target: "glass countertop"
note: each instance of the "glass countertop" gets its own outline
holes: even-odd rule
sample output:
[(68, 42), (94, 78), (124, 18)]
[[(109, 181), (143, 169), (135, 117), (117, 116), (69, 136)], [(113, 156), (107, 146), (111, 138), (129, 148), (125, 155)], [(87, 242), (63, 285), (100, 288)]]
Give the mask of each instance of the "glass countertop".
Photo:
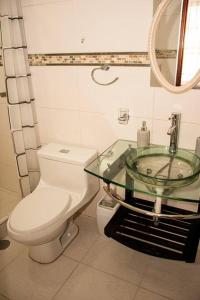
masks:
[[(100, 155), (91, 163), (86, 167), (85, 166), (85, 171), (103, 180), (104, 182), (113, 184), (134, 192), (140, 194), (156, 197), (160, 196), (164, 199), (177, 200), (181, 201), (198, 203), (200, 200), (199, 198), (200, 194), (200, 178), (198, 177), (196, 181), (188, 185), (176, 188), (172, 187), (172, 188), (160, 191), (160, 190), (145, 183), (129, 176), (126, 165), (126, 157), (133, 149), (137, 149), (137, 144), (135, 141), (123, 140), (118, 140)], [(159, 147), (168, 148), (165, 146), (159, 146)], [(151, 145), (150, 147), (154, 147), (157, 145)]]

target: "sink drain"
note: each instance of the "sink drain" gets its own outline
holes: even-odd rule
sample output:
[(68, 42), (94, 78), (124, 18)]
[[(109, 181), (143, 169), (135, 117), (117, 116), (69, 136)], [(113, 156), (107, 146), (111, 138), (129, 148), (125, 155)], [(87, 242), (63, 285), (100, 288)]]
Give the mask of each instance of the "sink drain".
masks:
[(0, 240), (0, 250), (4, 250), (8, 248), (10, 245), (10, 241), (8, 240)]

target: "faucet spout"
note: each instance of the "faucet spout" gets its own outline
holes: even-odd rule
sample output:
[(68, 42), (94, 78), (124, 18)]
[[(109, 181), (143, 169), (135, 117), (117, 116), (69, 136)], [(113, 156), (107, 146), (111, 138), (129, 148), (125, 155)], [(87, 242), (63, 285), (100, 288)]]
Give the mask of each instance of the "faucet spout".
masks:
[(180, 120), (181, 114), (179, 113), (172, 113), (171, 117), (168, 119), (171, 120), (171, 127), (168, 129), (167, 134), (170, 135), (170, 143), (169, 150), (170, 154), (174, 155), (176, 153), (178, 146), (179, 133), (180, 125)]

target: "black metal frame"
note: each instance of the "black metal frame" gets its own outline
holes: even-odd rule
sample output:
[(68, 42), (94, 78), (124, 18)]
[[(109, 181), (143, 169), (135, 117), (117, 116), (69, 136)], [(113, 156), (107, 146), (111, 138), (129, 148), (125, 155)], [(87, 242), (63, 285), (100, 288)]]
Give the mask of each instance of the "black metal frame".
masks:
[[(191, 263), (195, 262), (196, 254), (198, 246), (200, 233), (200, 219), (190, 220), (176, 220), (162, 219), (157, 222), (151, 217), (138, 213), (132, 211), (126, 208), (121, 206), (109, 222), (105, 228), (105, 234), (109, 237), (131, 248), (141, 252), (162, 258), (186, 261), (186, 262)], [(132, 197), (132, 191), (126, 190), (125, 193), (125, 202), (126, 202), (140, 208), (148, 210), (153, 210), (153, 202)], [(183, 214), (189, 214), (191, 211), (173, 207), (166, 205), (162, 205), (162, 213)]]
[[(157, 221), (152, 217), (132, 211), (125, 207), (121, 206), (106, 226), (104, 230), (105, 235), (131, 248), (144, 253), (162, 258), (186, 261), (186, 262), (191, 263), (195, 262), (196, 255), (198, 247), (200, 235), (200, 219), (189, 220), (189, 219), (180, 220), (174, 219), (165, 219), (163, 218)], [(136, 207), (144, 209), (148, 211), (153, 211), (154, 207), (154, 202), (147, 200), (136, 198), (133, 196), (134, 186), (134, 180), (126, 173), (126, 180), (127, 186), (131, 187), (132, 191), (125, 188), (125, 202), (131, 204)], [(124, 167), (124, 157), (128, 152), (124, 152), (106, 172), (107, 178), (113, 178), (118, 172), (120, 167)], [(162, 205), (162, 209), (161, 213), (174, 214), (182, 214), (189, 215), (194, 212), (166, 205)], [(196, 212), (200, 213), (200, 203)], [(110, 182), (106, 181), (104, 182), (108, 184)]]

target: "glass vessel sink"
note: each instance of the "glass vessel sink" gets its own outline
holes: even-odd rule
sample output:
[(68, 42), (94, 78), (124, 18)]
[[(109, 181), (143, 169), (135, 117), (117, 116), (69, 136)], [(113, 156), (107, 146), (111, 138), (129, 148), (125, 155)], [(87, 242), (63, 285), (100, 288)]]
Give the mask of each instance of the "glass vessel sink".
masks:
[(169, 147), (156, 146), (154, 147), (140, 148), (136, 149), (132, 149), (126, 158), (126, 165), (127, 171), (130, 177), (137, 180), (142, 182), (153, 192), (160, 191), (158, 192), (165, 191), (165, 194), (172, 191), (172, 189), (185, 186), (191, 184), (199, 178), (200, 168), (200, 158), (191, 152), (181, 149), (174, 154), (173, 155), (169, 153)]

